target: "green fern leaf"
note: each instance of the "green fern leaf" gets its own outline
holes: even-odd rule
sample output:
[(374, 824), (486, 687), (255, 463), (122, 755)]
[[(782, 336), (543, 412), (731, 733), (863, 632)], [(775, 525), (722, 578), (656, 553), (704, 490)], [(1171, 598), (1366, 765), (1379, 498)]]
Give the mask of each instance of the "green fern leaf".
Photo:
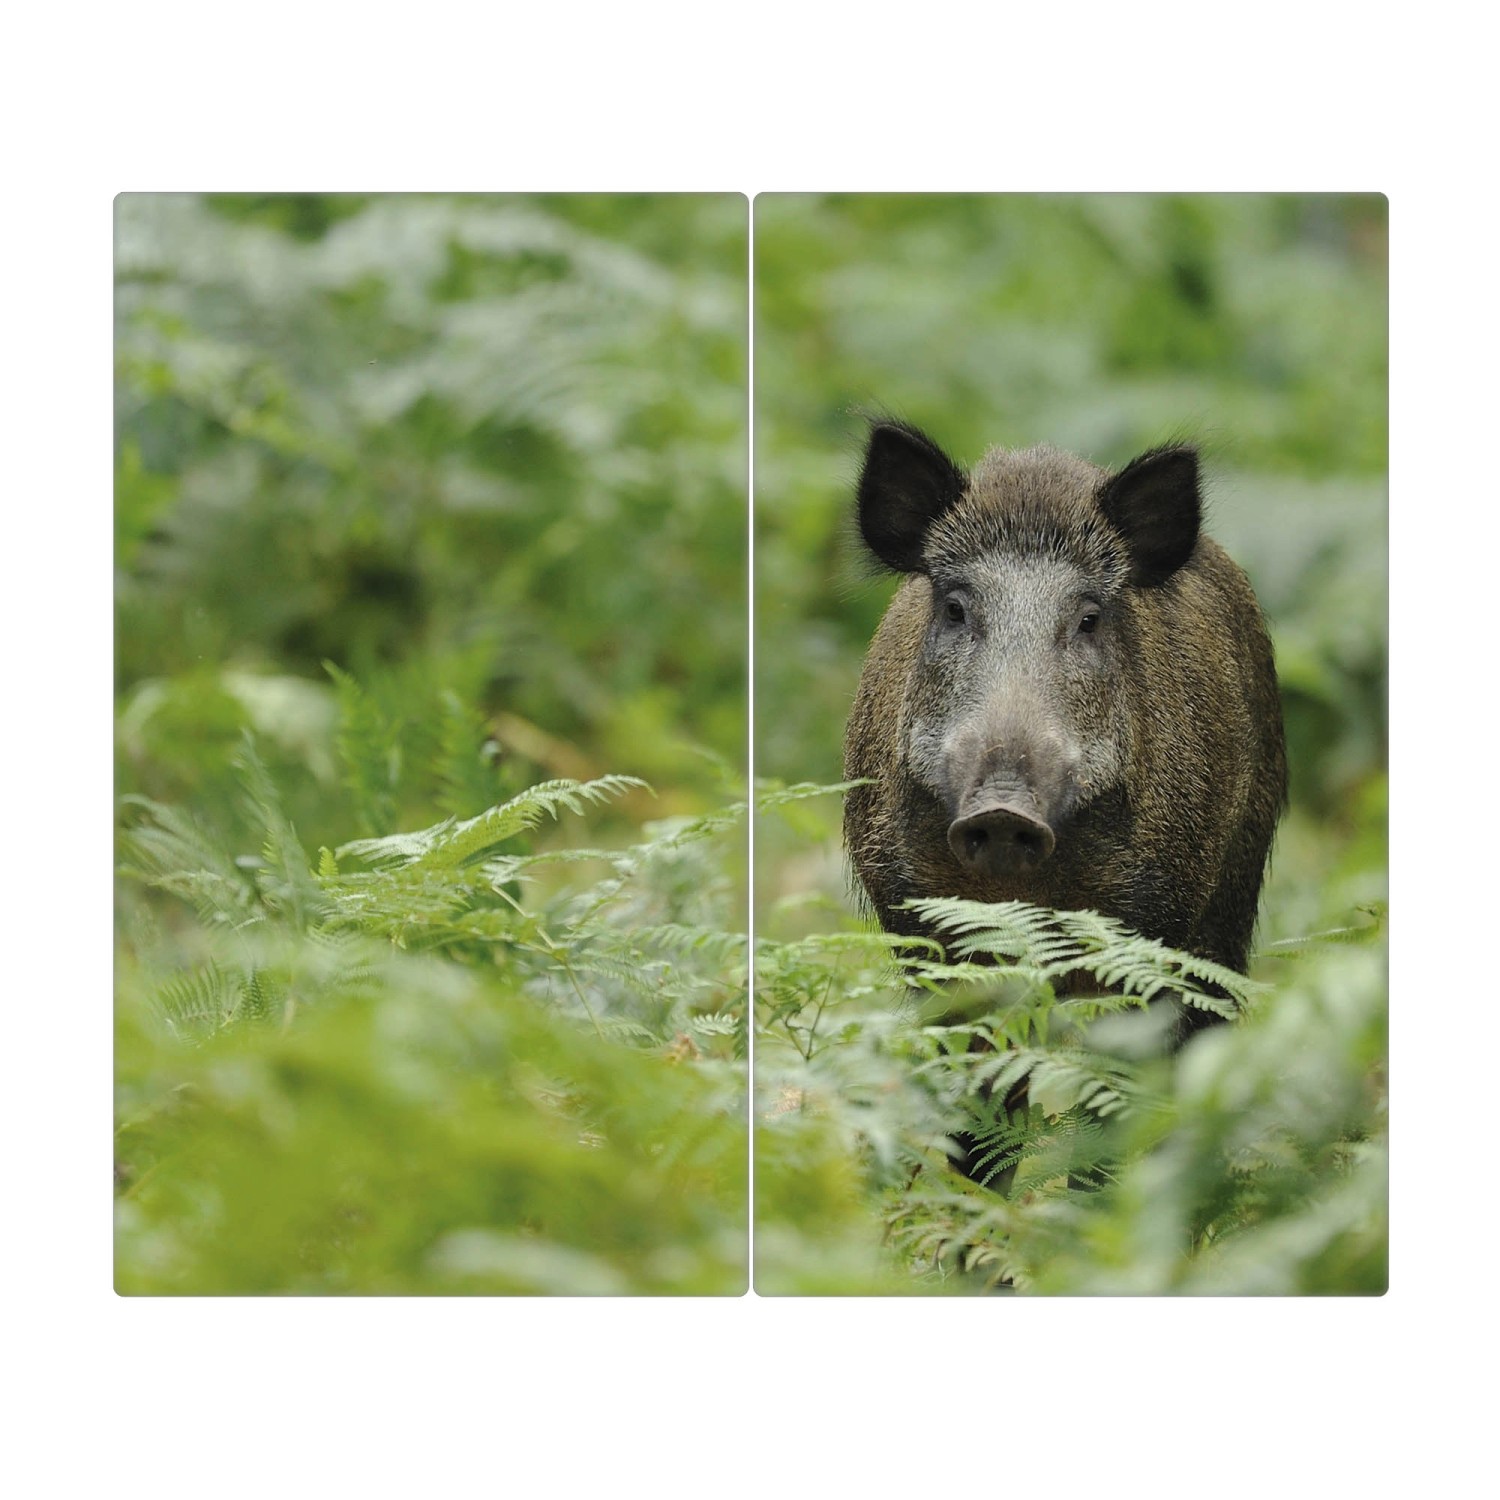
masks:
[(359, 824), (372, 833), (395, 822), (396, 797), (401, 775), (401, 754), (396, 725), (388, 721), (358, 682), (330, 661), (322, 663), (335, 685), (339, 714), (339, 728), (335, 743), (345, 785), (351, 794)]
[(535, 785), (506, 802), (462, 822), (450, 818), (428, 828), (411, 833), (353, 841), (337, 848), (338, 857), (352, 856), (376, 865), (402, 865), (433, 871), (453, 871), (482, 860), (500, 844), (537, 826), (547, 815), (556, 817), (561, 809), (580, 815), (588, 802), (601, 802), (635, 788), (650, 790), (645, 782), (636, 777), (611, 775), (585, 783), (569, 780), (556, 780)]

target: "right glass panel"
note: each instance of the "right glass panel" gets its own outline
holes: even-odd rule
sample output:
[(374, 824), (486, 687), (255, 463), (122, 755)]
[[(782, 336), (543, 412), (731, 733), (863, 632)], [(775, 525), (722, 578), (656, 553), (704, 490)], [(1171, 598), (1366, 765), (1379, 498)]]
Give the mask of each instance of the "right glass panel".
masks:
[(1386, 199), (1377, 195), (769, 196), (755, 200), (755, 760), (762, 793), (756, 827), (755, 1286), (760, 1293), (1379, 1294), (1386, 1289)]

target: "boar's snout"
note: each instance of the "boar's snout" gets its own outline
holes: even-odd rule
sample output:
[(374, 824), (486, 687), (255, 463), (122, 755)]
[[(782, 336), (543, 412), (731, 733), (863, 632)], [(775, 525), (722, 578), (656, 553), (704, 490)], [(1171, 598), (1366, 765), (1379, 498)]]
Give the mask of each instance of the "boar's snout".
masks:
[(1052, 854), (1056, 836), (1046, 822), (1012, 805), (998, 804), (983, 807), (959, 818), (950, 825), (947, 835), (948, 845), (962, 866), (979, 874), (996, 877), (1016, 874), (1042, 863)]

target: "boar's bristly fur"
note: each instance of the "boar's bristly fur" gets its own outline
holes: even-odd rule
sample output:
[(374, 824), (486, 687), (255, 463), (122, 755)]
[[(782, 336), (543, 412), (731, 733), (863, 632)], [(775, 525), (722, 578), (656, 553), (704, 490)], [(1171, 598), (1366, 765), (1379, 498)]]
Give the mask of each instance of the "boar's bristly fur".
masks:
[(1271, 643), (1247, 576), (1202, 532), (1197, 454), (1185, 445), (1152, 450), (1114, 474), (1054, 449), (992, 450), (967, 475), (928, 438), (905, 424), (882, 422), (873, 427), (857, 494), (860, 530), (874, 556), (905, 576), (870, 646), (845, 738), (845, 775), (871, 780), (846, 798), (845, 836), (855, 873), (884, 928), (901, 934), (924, 933), (907, 899), (946, 896), (1100, 911), (1167, 943), (1244, 972), (1273, 834), (1287, 792), (1284, 741)]

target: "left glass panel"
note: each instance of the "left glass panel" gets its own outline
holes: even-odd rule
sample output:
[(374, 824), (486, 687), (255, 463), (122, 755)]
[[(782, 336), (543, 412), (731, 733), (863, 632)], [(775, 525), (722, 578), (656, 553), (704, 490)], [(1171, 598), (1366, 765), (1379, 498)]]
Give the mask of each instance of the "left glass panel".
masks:
[(746, 732), (747, 201), (741, 196), (123, 196), (116, 201), (116, 1290), (129, 1294), (741, 1294), (747, 1287), (745, 760)]

